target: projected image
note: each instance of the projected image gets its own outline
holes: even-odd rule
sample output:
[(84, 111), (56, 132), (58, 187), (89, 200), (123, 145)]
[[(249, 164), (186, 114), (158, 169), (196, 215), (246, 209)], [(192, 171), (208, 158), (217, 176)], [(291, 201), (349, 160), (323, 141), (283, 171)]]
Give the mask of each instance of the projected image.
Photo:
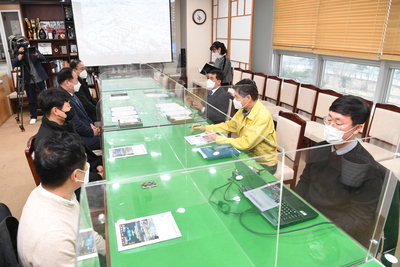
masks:
[(169, 62), (172, 61), (171, 46), (170, 9), (169, 0), (116, 0), (111, 2), (103, 0), (72, 0), (72, 2), (80, 59), (88, 66), (140, 63)]

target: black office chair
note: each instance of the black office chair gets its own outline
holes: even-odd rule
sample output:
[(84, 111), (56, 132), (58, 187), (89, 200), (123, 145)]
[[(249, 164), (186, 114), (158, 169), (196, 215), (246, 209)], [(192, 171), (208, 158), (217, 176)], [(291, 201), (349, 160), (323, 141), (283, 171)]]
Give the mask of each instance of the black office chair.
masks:
[(18, 262), (17, 243), (17, 235), (19, 222), (16, 218), (12, 216), (10, 211), (6, 205), (0, 202), (0, 245), (1, 243), (0, 250), (0, 267), (20, 266)]

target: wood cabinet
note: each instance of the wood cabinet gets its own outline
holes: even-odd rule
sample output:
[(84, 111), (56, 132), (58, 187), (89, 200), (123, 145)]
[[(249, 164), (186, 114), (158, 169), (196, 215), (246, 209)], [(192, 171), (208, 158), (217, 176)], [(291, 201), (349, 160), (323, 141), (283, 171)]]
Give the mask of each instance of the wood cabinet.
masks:
[[(67, 31), (67, 28), (75, 29), (74, 24), (71, 5), (70, 1), (61, 2), (41, 1), (28, 1), (26, 2), (20, 2), (20, 7), (22, 18), (24, 25), (23, 25), (25, 36), (28, 37), (28, 28), (24, 18), (37, 20), (37, 17), (40, 21), (61, 22), (64, 26), (64, 34), (57, 34), (51, 39), (33, 39), (29, 40), (31, 46), (38, 48), (39, 43), (43, 43), (51, 45), (52, 49), (52, 55), (44, 55), (51, 64), (46, 67), (52, 66), (51, 70), (45, 69), (49, 76), (49, 80), (46, 82), (48, 87), (56, 86), (56, 77), (59, 70), (68, 65), (70, 61), (79, 57), (75, 35), (70, 36)], [(70, 15), (66, 15), (67, 9)]]

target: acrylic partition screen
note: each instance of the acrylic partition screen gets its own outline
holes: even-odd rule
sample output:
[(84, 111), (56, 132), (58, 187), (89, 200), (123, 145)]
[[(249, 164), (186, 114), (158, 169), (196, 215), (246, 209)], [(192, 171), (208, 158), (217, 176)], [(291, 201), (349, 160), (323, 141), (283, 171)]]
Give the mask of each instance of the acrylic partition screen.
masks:
[(133, 0), (129, 1), (121, 0), (114, 0), (110, 6), (109, 1), (101, 0), (92, 1), (90, 0), (72, 0), (72, 4), (74, 16), (75, 28), (79, 50), (80, 59), (88, 66), (104, 66), (118, 64), (126, 64), (144, 62), (172, 62), (172, 48), (170, 6), (170, 0)]

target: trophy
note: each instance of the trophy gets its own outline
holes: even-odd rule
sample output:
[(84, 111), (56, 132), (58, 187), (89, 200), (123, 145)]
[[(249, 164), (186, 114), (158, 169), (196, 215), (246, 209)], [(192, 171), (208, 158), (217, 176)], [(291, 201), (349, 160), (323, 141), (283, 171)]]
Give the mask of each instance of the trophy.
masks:
[(39, 39), (46, 39), (47, 37), (45, 30), (42, 27), (41, 29), (40, 22), (39, 18), (36, 19), (37, 30), (37, 34)]
[(24, 19), (27, 25), (27, 31), (29, 40), (32, 40), (33, 38), (33, 32), (31, 22), (28, 18), (26, 18)]
[(31, 23), (33, 34), (33, 39), (35, 40), (39, 39), (37, 37), (36, 27), (36, 23), (35, 19), (31, 19)]

